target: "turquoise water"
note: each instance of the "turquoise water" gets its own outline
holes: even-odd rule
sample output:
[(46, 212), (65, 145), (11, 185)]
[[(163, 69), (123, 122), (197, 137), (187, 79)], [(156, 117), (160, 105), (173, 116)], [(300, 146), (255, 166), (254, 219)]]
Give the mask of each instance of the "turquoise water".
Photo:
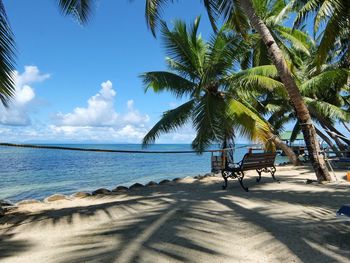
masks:
[[(146, 183), (152, 180), (157, 181), (178, 177), (193, 176), (210, 172), (210, 152), (199, 155), (193, 153), (179, 154), (144, 154), (89, 152), (68, 151), (43, 149), (0, 147), (0, 199), (7, 199), (15, 202), (24, 199), (42, 199), (54, 193), (71, 194), (78, 191), (92, 191), (102, 187), (110, 189), (114, 189), (118, 184), (128, 186), (136, 182)], [(62, 146), (89, 148), (120, 149), (127, 150), (141, 150), (141, 146), (136, 144), (104, 145), (83, 145), (61, 145)], [(178, 144), (151, 145), (147, 150), (175, 151), (186, 150), (191, 150), (190, 145)], [(239, 161), (247, 151), (247, 148), (240, 148), (235, 151), (235, 161)]]

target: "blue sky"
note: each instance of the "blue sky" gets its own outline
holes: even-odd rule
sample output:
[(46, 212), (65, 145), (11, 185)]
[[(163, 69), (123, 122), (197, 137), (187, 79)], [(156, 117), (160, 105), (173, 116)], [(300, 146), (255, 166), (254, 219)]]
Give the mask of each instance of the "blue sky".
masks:
[[(70, 142), (90, 141), (103, 142), (131, 142), (138, 143), (143, 134), (158, 120), (162, 112), (178, 104), (177, 100), (169, 94), (144, 93), (141, 81), (138, 77), (141, 72), (165, 69), (164, 54), (160, 40), (153, 37), (146, 25), (144, 15), (144, 1), (112, 0), (97, 1), (92, 19), (86, 26), (82, 27), (73, 18), (61, 16), (56, 5), (56, 1), (38, 0), (34, 1), (6, 0), (4, 2), (16, 39), (18, 52), (17, 68), (18, 90), (17, 98), (7, 111), (3, 109), (0, 119), (0, 141), (37, 141)], [(180, 4), (169, 5), (164, 14), (164, 19), (170, 22), (176, 18), (182, 18), (189, 22), (202, 13), (201, 32), (204, 37), (209, 35), (211, 28), (200, 1), (184, 1)], [(173, 134), (162, 136), (158, 142), (190, 142), (194, 133), (188, 126)], [(104, 95), (101, 86), (103, 82), (105, 87)]]

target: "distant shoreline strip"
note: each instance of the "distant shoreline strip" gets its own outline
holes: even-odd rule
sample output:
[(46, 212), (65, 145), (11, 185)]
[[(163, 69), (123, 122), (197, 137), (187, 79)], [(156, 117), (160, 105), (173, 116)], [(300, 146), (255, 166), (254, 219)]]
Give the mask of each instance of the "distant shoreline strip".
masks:
[[(2, 143), (0, 143), (0, 146), (11, 147), (32, 148), (46, 149), (61, 150), (79, 151), (96, 152), (100, 152), (121, 153), (136, 153), (157, 154), (170, 154), (191, 153), (199, 153), (197, 152), (192, 150), (188, 151), (153, 151), (131, 150), (122, 150), (104, 149), (84, 148), (74, 147), (56, 146), (42, 145), (24, 144)], [(208, 150), (202, 151), (205, 152), (219, 152), (231, 150), (236, 148), (224, 148), (226, 149)], [(238, 148), (242, 148), (244, 147), (240, 147)], [(248, 146), (243, 146), (245, 147), (249, 146), (247, 145)]]

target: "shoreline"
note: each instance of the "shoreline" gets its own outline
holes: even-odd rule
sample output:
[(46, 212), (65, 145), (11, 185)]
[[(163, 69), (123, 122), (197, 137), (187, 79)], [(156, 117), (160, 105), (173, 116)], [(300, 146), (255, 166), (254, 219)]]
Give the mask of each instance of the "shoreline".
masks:
[[(71, 200), (75, 198), (82, 198), (99, 195), (117, 195), (128, 191), (146, 187), (150, 187), (159, 186), (167, 184), (172, 184), (185, 179), (202, 179), (208, 177), (212, 177), (216, 176), (221, 178), (221, 174), (216, 174), (212, 172), (203, 175), (199, 174), (198, 175), (181, 177), (177, 177), (170, 179), (163, 179), (158, 182), (152, 180), (144, 184), (139, 182), (129, 183), (131, 184), (118, 185), (114, 188), (110, 189), (102, 187), (97, 189), (93, 191), (83, 191), (83, 190), (71, 193), (72, 194), (58, 193), (53, 193), (43, 198), (39, 198), (23, 199), (16, 202), (12, 202), (9, 198), (0, 199), (0, 208), (4, 209), (0, 215), (6, 212), (14, 209), (19, 206), (23, 205), (34, 204), (48, 203), (57, 201), (62, 200)], [(291, 164), (287, 162), (277, 163), (276, 167), (283, 167)]]

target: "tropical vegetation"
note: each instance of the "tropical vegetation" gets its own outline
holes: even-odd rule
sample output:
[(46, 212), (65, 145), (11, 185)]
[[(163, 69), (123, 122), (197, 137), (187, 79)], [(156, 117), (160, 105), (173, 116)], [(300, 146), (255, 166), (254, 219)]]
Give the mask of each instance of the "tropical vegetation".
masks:
[[(335, 44), (331, 45), (327, 38), (328, 35), (335, 34), (334, 39), (342, 41), (341, 50), (344, 51), (344, 34), (347, 29), (343, 30), (341, 26), (348, 25), (349, 21), (348, 3), (344, 0), (325, 1), (327, 0), (291, 1), (286, 6), (284, 0), (268, 0), (264, 1), (254, 0), (203, 0), (206, 10), (215, 30), (217, 22), (223, 18), (224, 22), (230, 25), (235, 32), (240, 33), (244, 39), (247, 33), (255, 31), (258, 33), (266, 47), (271, 62), (275, 67), (292, 104), (297, 118), (305, 139), (306, 144), (315, 173), (319, 181), (327, 180), (331, 180), (325, 161), (324, 156), (321, 152), (320, 146), (318, 141), (315, 127), (312, 121), (312, 117), (306, 104), (304, 101), (296, 81), (289, 65), (277, 39), (269, 27), (268, 21), (261, 17), (261, 7), (265, 8), (270, 8), (277, 5), (285, 5), (280, 14), (282, 15), (289, 10), (296, 6), (302, 7), (301, 12), (297, 15), (296, 25), (300, 24), (304, 17), (314, 11), (318, 11), (314, 21), (316, 29), (320, 29), (317, 26), (320, 21), (327, 23), (326, 27), (335, 23), (335, 18), (340, 20), (332, 28), (334, 32), (324, 32), (323, 43), (328, 43), (320, 52), (325, 52), (326, 55), (317, 56), (323, 58), (330, 52), (331, 48), (335, 48)], [(160, 11), (167, 1), (157, 0), (146, 0), (146, 12), (147, 22), (154, 34), (160, 18)], [(320, 59), (318, 59), (316, 64), (320, 65)], [(329, 18), (329, 14), (336, 16)], [(329, 9), (329, 12), (324, 12)]]

